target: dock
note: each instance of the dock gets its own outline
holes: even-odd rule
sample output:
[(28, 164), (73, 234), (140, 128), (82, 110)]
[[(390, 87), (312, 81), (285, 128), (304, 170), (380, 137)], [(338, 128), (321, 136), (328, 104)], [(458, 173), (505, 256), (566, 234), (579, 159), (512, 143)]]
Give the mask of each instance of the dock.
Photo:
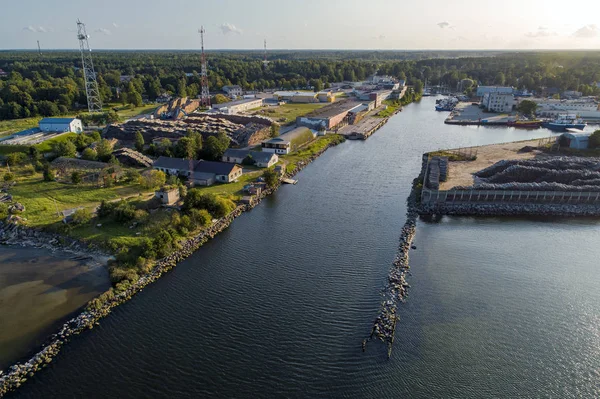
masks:
[(283, 178), (282, 181), (283, 183), (288, 184), (293, 184), (293, 185), (297, 184), (298, 180), (296, 180), (289, 178)]
[(373, 116), (368, 116), (355, 125), (348, 125), (338, 132), (345, 137), (350, 140), (365, 140), (388, 121), (389, 118), (381, 118)]

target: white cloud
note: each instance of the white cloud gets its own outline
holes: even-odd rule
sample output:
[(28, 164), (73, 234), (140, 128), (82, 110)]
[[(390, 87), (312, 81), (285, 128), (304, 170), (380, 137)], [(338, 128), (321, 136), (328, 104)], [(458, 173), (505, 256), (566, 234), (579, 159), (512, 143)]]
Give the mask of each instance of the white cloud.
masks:
[(444, 22), (437, 23), (437, 26), (442, 29), (448, 28), (450, 27), (450, 23), (446, 21), (442, 21)]
[(31, 32), (40, 33), (46, 33), (52, 31), (52, 29), (43, 27), (44, 26), (34, 26), (30, 25), (28, 26), (23, 28), (23, 30), (26, 30)]
[(230, 23), (224, 23), (219, 26), (219, 27), (224, 35), (231, 34), (229, 33), (234, 33), (240, 35), (243, 33), (241, 29)]
[(112, 26), (115, 28), (119, 28), (119, 26), (116, 22), (112, 22)]
[(589, 24), (589, 25), (584, 26), (579, 29), (573, 33), (573, 36), (577, 38), (592, 38), (596, 37), (600, 34), (600, 30), (598, 29), (597, 25), (593, 24)]
[(99, 33), (101, 33), (105, 35), (111, 35), (112, 33), (109, 29), (103, 28), (99, 28), (94, 31), (94, 32)]
[(380, 36), (373, 36), (372, 39), (377, 40), (385, 40), (386, 38), (386, 36), (382, 34), (378, 35)]

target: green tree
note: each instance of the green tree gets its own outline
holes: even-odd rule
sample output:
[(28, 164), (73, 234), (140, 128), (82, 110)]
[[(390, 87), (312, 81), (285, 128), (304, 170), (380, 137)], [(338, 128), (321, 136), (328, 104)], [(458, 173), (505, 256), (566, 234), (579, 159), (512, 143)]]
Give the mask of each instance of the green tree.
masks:
[(278, 124), (274, 123), (273, 123), (270, 128), (270, 137), (273, 138), (278, 137), (280, 134), (280, 128)]
[(268, 187), (275, 187), (279, 181), (279, 177), (278, 177), (276, 172), (271, 169), (268, 169), (263, 172), (263, 177)]
[(97, 159), (97, 155), (96, 151), (90, 148), (85, 148), (82, 153), (81, 155), (84, 160), (94, 161)]
[(217, 196), (211, 193), (204, 193), (199, 189), (192, 189), (188, 191), (184, 201), (183, 209), (187, 211), (193, 209), (206, 209), (214, 218), (220, 218), (225, 216), (235, 209), (235, 205), (231, 200)]
[(149, 189), (155, 189), (160, 187), (164, 185), (166, 181), (166, 175), (163, 171), (153, 170), (144, 174), (140, 179), (140, 183), (144, 188)]
[(137, 151), (142, 152), (144, 148), (145, 142), (142, 134), (138, 129), (135, 134), (135, 147)]
[(51, 147), (54, 154), (59, 157), (61, 156), (66, 157), (75, 157), (77, 150), (75, 144), (70, 141), (59, 141), (52, 143)]
[(105, 139), (101, 139), (98, 143), (96, 150), (98, 159), (106, 163), (109, 159), (110, 160), (113, 149), (113, 145), (112, 144), (109, 140)]
[(9, 166), (16, 166), (23, 165), (26, 161), (27, 163), (27, 155), (23, 153), (19, 152), (13, 152), (15, 153), (11, 153), (6, 156), (6, 161)]
[(524, 100), (520, 102), (521, 103), (517, 106), (517, 110), (524, 115), (529, 117), (530, 116), (534, 116), (537, 108), (537, 104), (533, 101), (529, 100)]
[(71, 175), (71, 180), (73, 184), (78, 184), (82, 182), (82, 175), (80, 171), (73, 171)]
[(589, 146), (589, 148), (595, 148), (593, 149), (600, 148), (600, 130), (596, 130), (595, 132), (590, 135), (588, 144)]
[(225, 151), (229, 148), (230, 140), (226, 134), (222, 130), (215, 136), (211, 136), (207, 139), (203, 149), (204, 151), (205, 157), (211, 160), (220, 160)]
[(216, 94), (213, 99), (213, 103), (216, 104), (220, 104), (228, 102), (229, 100), (225, 95), (221, 94)]
[(46, 181), (55, 181), (56, 177), (54, 170), (51, 169), (47, 163), (44, 168), (43, 175), (43, 180)]

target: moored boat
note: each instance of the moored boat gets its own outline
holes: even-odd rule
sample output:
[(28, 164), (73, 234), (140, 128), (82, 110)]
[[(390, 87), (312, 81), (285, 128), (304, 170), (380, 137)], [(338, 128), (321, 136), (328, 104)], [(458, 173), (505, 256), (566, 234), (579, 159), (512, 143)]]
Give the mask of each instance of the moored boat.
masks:
[(541, 127), (543, 122), (540, 120), (516, 120), (514, 121), (508, 121), (506, 125), (510, 127), (521, 128), (534, 129), (539, 128)]
[(570, 128), (583, 130), (587, 125), (587, 123), (583, 122), (576, 114), (560, 114), (552, 121), (546, 122), (542, 124), (542, 126), (551, 130), (556, 131), (566, 131), (567, 128)]

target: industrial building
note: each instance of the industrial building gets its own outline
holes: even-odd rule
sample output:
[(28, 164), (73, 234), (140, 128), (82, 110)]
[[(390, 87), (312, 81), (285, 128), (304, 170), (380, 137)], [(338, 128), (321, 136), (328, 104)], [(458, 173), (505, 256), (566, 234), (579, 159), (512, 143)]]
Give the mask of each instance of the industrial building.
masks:
[(510, 94), (501, 92), (486, 92), (483, 96), (481, 104), (485, 109), (491, 112), (503, 113), (507, 113), (511, 112), (515, 103), (514, 95), (511, 92)]
[(514, 89), (511, 87), (486, 86), (485, 86), (478, 86), (477, 91), (476, 93), (477, 97), (482, 97), (487, 93), (509, 94), (513, 94)]
[(296, 150), (301, 146), (311, 141), (316, 137), (316, 133), (305, 127), (298, 127), (278, 137), (273, 138), (262, 143), (262, 151), (278, 154), (287, 154)]
[(0, 138), (3, 145), (32, 145), (40, 143), (68, 132), (72, 132), (79, 133), (83, 131), (83, 126), (81, 120), (74, 118), (43, 118), (39, 123), (39, 127), (28, 129)]
[(244, 99), (225, 103), (219, 104), (215, 104), (212, 106), (212, 110), (226, 114), (236, 114), (260, 107), (263, 105), (263, 99), (259, 98), (252, 98), (248, 99)]
[(39, 129), (43, 132), (51, 132), (55, 133), (64, 132), (72, 132), (79, 133), (83, 131), (83, 126), (81, 120), (76, 118), (43, 118), (39, 123)]
[(241, 97), (243, 93), (241, 86), (237, 85), (233, 85), (229, 86), (225, 86), (222, 88), (223, 90), (228, 96), (233, 97)]
[(299, 126), (303, 126), (318, 130), (327, 129), (325, 130), (330, 130), (342, 123), (351, 111), (363, 105), (363, 102), (350, 100), (344, 100), (313, 111), (305, 116), (301, 116), (296, 119), (296, 124)]
[(365, 101), (373, 101), (375, 105), (373, 106), (376, 108), (380, 106), (383, 101), (391, 98), (394, 90), (373, 90), (375, 91), (370, 91), (362, 93), (357, 93), (358, 99)]
[(587, 119), (600, 119), (600, 105), (592, 98), (587, 98), (575, 100), (559, 100), (553, 99), (533, 98), (532, 101), (536, 102), (538, 106), (536, 113), (541, 116), (546, 116), (550, 117), (565, 112), (574, 112), (582, 118)]

